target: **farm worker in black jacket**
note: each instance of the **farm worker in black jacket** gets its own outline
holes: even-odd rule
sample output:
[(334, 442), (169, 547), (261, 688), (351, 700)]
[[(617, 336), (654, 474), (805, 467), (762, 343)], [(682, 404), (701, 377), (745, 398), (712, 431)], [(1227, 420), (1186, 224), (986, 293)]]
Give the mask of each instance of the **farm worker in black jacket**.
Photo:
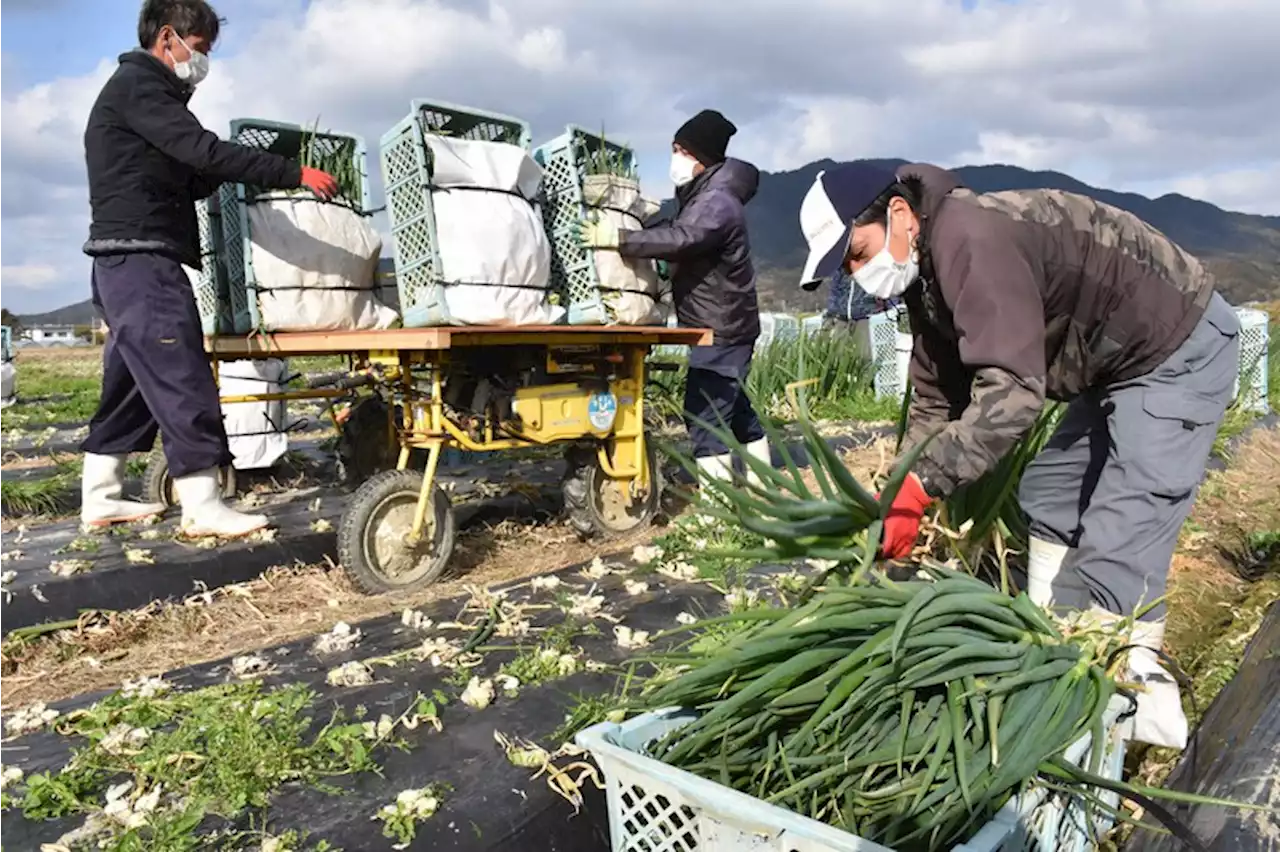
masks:
[(158, 514), (164, 506), (120, 499), (127, 454), (151, 451), (158, 429), (182, 508), (182, 529), (190, 536), (242, 536), (267, 525), (265, 516), (241, 514), (221, 503), (217, 472), (232, 460), (222, 419), (218, 392), (204, 351), (201, 323), (190, 282), (182, 266), (202, 267), (194, 201), (210, 196), (222, 182), (241, 182), (278, 190), (306, 186), (321, 198), (329, 198), (338, 190), (333, 177), (279, 156), (226, 142), (203, 128), (186, 104), (209, 70), (208, 53), (219, 35), (220, 18), (204, 0), (145, 0), (138, 22), (139, 49), (124, 53), (89, 114), (85, 138), (92, 221), (84, 251), (93, 258), (92, 301), (111, 329), (104, 352), (103, 391), (84, 448), (81, 523), (92, 528)]
[(684, 404), (685, 417), (699, 469), (705, 478), (730, 478), (732, 457), (726, 444), (698, 423), (725, 424), (753, 457), (769, 462), (770, 454), (765, 432), (745, 392), (745, 384), (760, 326), (755, 274), (750, 255), (744, 208), (758, 190), (759, 171), (748, 163), (726, 157), (726, 148), (737, 128), (718, 111), (703, 110), (680, 127), (674, 135), (670, 173), (679, 207), (674, 221), (638, 230), (618, 229), (605, 219), (582, 224), (583, 245), (599, 250), (617, 250), (623, 257), (656, 259), (669, 262), (676, 313), (681, 326), (713, 330), (713, 346), (692, 348)]

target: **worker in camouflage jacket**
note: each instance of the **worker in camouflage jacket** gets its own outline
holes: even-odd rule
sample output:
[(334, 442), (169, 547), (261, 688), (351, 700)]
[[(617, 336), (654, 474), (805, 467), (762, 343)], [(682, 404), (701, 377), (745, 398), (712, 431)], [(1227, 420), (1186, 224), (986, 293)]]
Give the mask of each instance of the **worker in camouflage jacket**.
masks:
[(737, 128), (718, 111), (703, 110), (684, 123), (673, 136), (670, 170), (678, 208), (674, 220), (639, 229), (618, 229), (605, 218), (583, 223), (580, 234), (585, 248), (617, 251), (622, 257), (654, 259), (669, 262), (675, 311), (681, 327), (711, 329), (714, 345), (694, 348), (690, 354), (684, 404), (685, 421), (702, 478), (724, 479), (732, 475), (732, 454), (718, 433), (706, 426), (724, 426), (752, 457), (770, 464), (770, 452), (765, 431), (745, 391), (755, 343), (761, 332), (755, 276), (746, 226), (745, 206), (755, 195), (760, 177), (757, 168), (743, 161), (726, 157), (726, 149)]
[[(856, 163), (820, 174), (803, 202), (800, 221), (811, 251), (801, 286), (811, 287), (843, 266), (861, 288), (877, 298), (905, 297), (915, 340), (909, 373), (915, 390), (904, 451), (932, 436), (888, 513), (882, 550), (887, 558), (906, 556), (913, 548), (925, 509), (985, 474), (1028, 433), (1051, 400), (1068, 403), (1054, 433), (1023, 475), (1018, 498), (1031, 523), (1027, 593), (1041, 605), (1086, 610), (1103, 622), (1138, 615), (1132, 641), (1158, 651), (1163, 641), (1164, 607), (1143, 607), (1162, 597), (1179, 531), (1191, 507), (1238, 375), (1239, 321), (1200, 262), (1137, 216), (1083, 196), (1055, 190), (1026, 190), (976, 194), (946, 170), (918, 163), (890, 171)], [(1181, 747), (1187, 734), (1175, 685), (1149, 652), (1130, 654), (1130, 668), (1151, 686), (1140, 703), (1136, 736), (1148, 742)]]

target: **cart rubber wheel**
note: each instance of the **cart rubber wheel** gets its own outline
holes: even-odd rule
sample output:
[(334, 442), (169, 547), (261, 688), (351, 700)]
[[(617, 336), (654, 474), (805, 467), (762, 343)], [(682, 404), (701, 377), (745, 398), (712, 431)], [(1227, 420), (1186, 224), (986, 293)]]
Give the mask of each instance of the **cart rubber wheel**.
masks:
[(623, 535), (653, 521), (658, 513), (662, 491), (662, 477), (656, 452), (652, 444), (646, 445), (650, 475), (650, 486), (647, 494), (637, 495), (628, 503), (625, 490), (629, 483), (609, 478), (600, 466), (595, 448), (579, 446), (571, 449), (568, 455), (568, 469), (562, 484), (562, 488), (569, 526), (584, 540), (598, 536), (606, 538)]
[(433, 487), (423, 540), (415, 546), (406, 541), (411, 528), (423, 480), (423, 472), (414, 470), (391, 470), (375, 474), (356, 490), (342, 516), (337, 538), (339, 560), (354, 584), (367, 594), (414, 590), (431, 584), (442, 574), (452, 554), (456, 536), (456, 520), (450, 500), (437, 483)]
[[(150, 461), (142, 476), (142, 494), (145, 502), (160, 503), (169, 508), (179, 504), (173, 480), (169, 473), (169, 466), (163, 452), (158, 451), (151, 454)], [(221, 496), (225, 499), (231, 499), (236, 496), (237, 480), (235, 468), (229, 465), (222, 468), (219, 475), (221, 487)]]

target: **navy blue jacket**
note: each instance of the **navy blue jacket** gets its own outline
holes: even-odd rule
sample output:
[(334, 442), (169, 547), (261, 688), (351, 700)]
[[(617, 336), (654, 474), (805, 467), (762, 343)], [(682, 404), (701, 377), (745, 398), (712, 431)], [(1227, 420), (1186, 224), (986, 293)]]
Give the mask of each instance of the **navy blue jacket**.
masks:
[(744, 208), (757, 191), (760, 173), (754, 166), (739, 160), (730, 159), (707, 169), (677, 192), (678, 211), (673, 221), (638, 230), (620, 230), (619, 251), (623, 256), (667, 260), (670, 266), (674, 302), (680, 326), (712, 329), (715, 344), (730, 346), (754, 343), (760, 333), (760, 326), (755, 273), (751, 260)]

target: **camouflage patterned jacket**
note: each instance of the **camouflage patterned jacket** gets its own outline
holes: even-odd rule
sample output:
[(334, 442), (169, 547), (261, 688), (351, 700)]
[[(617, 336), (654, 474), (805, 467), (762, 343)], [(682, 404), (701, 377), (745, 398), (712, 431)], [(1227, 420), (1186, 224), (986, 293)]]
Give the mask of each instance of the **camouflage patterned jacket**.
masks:
[(1158, 366), (1186, 339), (1200, 319), (1214, 290), (1213, 279), (1200, 262), (1135, 215), (1083, 196), (1055, 190), (1025, 190), (978, 194), (962, 186), (952, 173), (931, 165), (913, 164), (900, 167), (898, 176), (921, 181), (922, 285), (909, 289), (906, 299), (915, 341), (909, 374), (915, 390), (905, 448), (944, 426), (915, 466), (928, 494), (941, 499), (990, 470), (1034, 424), (1047, 399), (1067, 401), (1090, 389), (1141, 376)]

